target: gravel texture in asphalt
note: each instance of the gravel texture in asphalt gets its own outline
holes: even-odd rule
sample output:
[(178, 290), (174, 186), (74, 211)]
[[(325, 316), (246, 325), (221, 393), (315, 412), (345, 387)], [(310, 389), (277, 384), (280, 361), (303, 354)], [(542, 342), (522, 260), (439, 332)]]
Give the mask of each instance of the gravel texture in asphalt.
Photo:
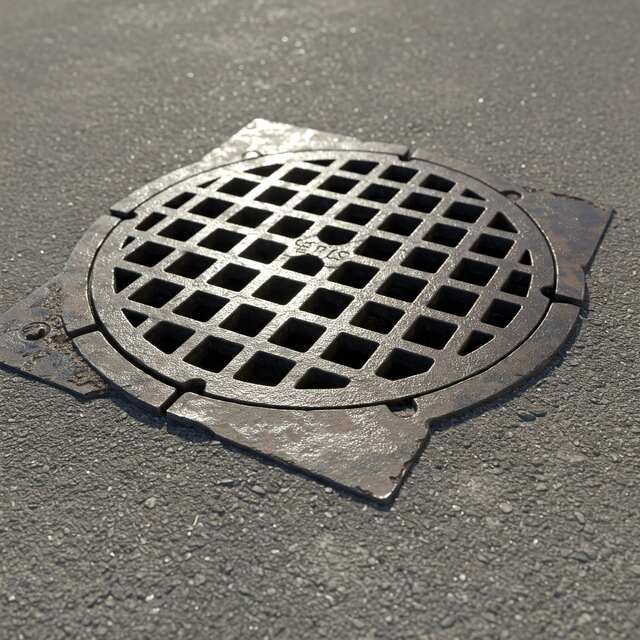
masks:
[(543, 373), (502, 399), (440, 424), (393, 507), (383, 510), (221, 445), (204, 433), (148, 419), (123, 401), (100, 400), (89, 404), (6, 371), (0, 372), (0, 638), (288, 638), (421, 639), (636, 638), (640, 635), (639, 450), (638, 386), (640, 174), (640, 6), (636, 0), (531, 2), (527, 0), (438, 2), (429, 0), (179, 1), (0, 0), (0, 311), (8, 308), (59, 271), (84, 229), (111, 204), (141, 184), (199, 158), (256, 116), (385, 142), (405, 142), (484, 167), (511, 180), (600, 201), (618, 210), (589, 275), (589, 297), (576, 335)]

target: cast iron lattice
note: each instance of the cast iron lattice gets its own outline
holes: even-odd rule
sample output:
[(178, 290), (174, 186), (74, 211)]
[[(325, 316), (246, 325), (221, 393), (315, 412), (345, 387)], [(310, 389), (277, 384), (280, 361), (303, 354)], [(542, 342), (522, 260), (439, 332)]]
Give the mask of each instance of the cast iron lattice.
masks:
[[(5, 362), (80, 393), (95, 392), (100, 383), (83, 373), (78, 354), (65, 354), (67, 367), (48, 368), (60, 336), (50, 336), (39, 303), (46, 298), (50, 308), (59, 300), (67, 335), (81, 355), (111, 384), (145, 406), (209, 428), (222, 438), (381, 500), (390, 498), (425, 440), (430, 421), (495, 395), (544, 363), (559, 348), (575, 321), (583, 295), (584, 273), (611, 214), (580, 200), (520, 188), (426, 153), (257, 121), (198, 163), (151, 183), (115, 206), (110, 217), (100, 218), (79, 244), (63, 274), (3, 317)], [(18, 357), (27, 346), (33, 356), (29, 369)], [(23, 331), (35, 321), (46, 326), (37, 333)]]

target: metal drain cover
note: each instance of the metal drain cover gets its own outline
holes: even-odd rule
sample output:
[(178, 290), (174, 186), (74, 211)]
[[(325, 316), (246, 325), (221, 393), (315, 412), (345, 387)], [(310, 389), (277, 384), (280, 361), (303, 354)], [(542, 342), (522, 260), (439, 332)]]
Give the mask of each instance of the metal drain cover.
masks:
[[(99, 220), (80, 242), (63, 275), (2, 318), (0, 354), (8, 365), (25, 369), (19, 353), (42, 341), (39, 369), (27, 372), (80, 393), (96, 393), (101, 384), (85, 370), (78, 385), (78, 355), (66, 369), (42, 367), (53, 355), (46, 314), (32, 310), (59, 306), (68, 337), (86, 360), (110, 384), (147, 407), (208, 428), (219, 437), (380, 500), (391, 499), (427, 437), (430, 421), (491, 397), (534, 371), (556, 352), (575, 323), (584, 293), (584, 273), (612, 213), (580, 200), (517, 187), (430, 154), (256, 120), (200, 162), (143, 187)], [(25, 331), (34, 321), (45, 325), (41, 332)]]

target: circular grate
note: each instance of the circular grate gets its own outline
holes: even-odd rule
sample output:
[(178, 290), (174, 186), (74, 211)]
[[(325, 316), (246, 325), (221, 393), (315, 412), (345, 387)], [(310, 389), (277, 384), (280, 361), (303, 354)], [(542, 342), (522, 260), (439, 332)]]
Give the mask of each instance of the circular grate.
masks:
[(367, 405), (422, 394), (447, 386), (490, 367), (526, 340), (544, 316), (550, 302), (541, 290), (554, 284), (554, 260), (542, 234), (527, 215), (503, 195), (471, 177), (421, 160), (404, 161), (387, 154), (330, 151), (280, 154), (239, 162), (189, 179), (151, 198), (111, 233), (94, 259), (91, 290), (96, 315), (113, 344), (133, 361), (161, 378), (176, 383), (202, 379), (207, 394), (234, 401), (284, 407), (337, 407)]

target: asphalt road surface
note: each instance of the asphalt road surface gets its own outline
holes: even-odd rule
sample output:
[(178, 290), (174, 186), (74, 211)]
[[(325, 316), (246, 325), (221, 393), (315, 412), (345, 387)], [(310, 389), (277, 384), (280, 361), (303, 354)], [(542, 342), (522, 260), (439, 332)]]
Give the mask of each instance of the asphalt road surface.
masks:
[(640, 481), (638, 234), (640, 230), (640, 5), (637, 0), (489, 1), (365, 0), (175, 1), (0, 0), (0, 303), (3, 311), (58, 272), (84, 229), (112, 203), (147, 181), (197, 159), (256, 116), (381, 141), (413, 144), (484, 167), (511, 180), (601, 201), (618, 211), (589, 275), (589, 298), (576, 336), (542, 374), (506, 397), (439, 426), (392, 509), (382, 510), (219, 444), (201, 432), (147, 420), (124, 401), (87, 403), (2, 370), (0, 379), (0, 638), (240, 638), (319, 639), (640, 638)]

